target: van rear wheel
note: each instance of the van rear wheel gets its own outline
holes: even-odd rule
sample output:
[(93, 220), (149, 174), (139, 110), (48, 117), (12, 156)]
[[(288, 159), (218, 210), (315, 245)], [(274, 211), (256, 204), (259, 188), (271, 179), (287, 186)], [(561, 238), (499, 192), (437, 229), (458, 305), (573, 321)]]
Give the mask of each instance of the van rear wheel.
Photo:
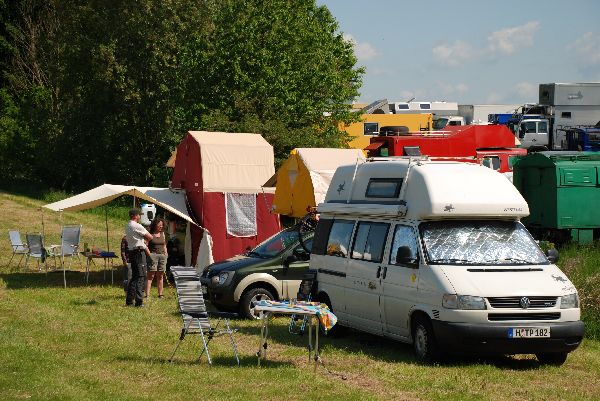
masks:
[(567, 358), (568, 353), (559, 352), (557, 353), (541, 353), (535, 354), (540, 364), (547, 365), (560, 366), (564, 364)]
[(413, 322), (412, 334), (414, 351), (417, 359), (422, 362), (429, 363), (438, 359), (439, 353), (432, 326), (428, 318), (421, 316), (417, 316)]

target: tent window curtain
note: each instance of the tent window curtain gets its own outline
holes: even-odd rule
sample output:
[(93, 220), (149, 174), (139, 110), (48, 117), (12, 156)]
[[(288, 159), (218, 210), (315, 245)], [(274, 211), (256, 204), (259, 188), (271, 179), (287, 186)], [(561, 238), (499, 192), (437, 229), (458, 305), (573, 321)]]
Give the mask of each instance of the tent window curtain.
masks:
[(225, 193), (226, 219), (227, 234), (236, 237), (252, 237), (257, 235), (256, 194)]

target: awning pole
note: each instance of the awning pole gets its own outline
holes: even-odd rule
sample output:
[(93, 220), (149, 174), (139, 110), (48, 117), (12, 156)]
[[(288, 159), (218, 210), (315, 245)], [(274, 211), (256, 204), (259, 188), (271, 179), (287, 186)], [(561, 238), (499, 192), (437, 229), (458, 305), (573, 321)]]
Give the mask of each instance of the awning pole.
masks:
[(108, 220), (108, 209), (106, 205), (105, 207), (105, 214), (106, 232), (106, 238), (107, 252), (110, 252), (109, 239)]

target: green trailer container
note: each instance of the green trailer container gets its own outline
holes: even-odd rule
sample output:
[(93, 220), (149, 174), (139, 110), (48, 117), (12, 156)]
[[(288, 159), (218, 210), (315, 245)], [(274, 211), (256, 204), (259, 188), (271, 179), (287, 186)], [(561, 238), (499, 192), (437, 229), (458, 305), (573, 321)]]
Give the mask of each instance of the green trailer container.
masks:
[(534, 233), (549, 234), (551, 239), (561, 242), (569, 239), (582, 243), (589, 243), (600, 234), (600, 153), (594, 152), (542, 152), (529, 155), (518, 160), (514, 165), (513, 183), (521, 193), (529, 205), (530, 213), (523, 221)]

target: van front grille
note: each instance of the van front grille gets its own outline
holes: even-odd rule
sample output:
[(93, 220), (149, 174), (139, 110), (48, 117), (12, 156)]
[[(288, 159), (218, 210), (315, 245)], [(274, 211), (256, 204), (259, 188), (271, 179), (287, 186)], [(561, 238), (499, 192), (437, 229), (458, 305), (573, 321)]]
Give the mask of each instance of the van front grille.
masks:
[(553, 313), (488, 313), (488, 321), (528, 321), (551, 320), (558, 320), (561, 316), (560, 312)]
[[(488, 302), (492, 308), (509, 308), (522, 309), (520, 302), (523, 297), (519, 296), (515, 296), (511, 297), (491, 297), (487, 298)], [(556, 306), (557, 301), (557, 297), (537, 296), (526, 297), (530, 300), (529, 301), (528, 309), (539, 308), (551, 308)]]

